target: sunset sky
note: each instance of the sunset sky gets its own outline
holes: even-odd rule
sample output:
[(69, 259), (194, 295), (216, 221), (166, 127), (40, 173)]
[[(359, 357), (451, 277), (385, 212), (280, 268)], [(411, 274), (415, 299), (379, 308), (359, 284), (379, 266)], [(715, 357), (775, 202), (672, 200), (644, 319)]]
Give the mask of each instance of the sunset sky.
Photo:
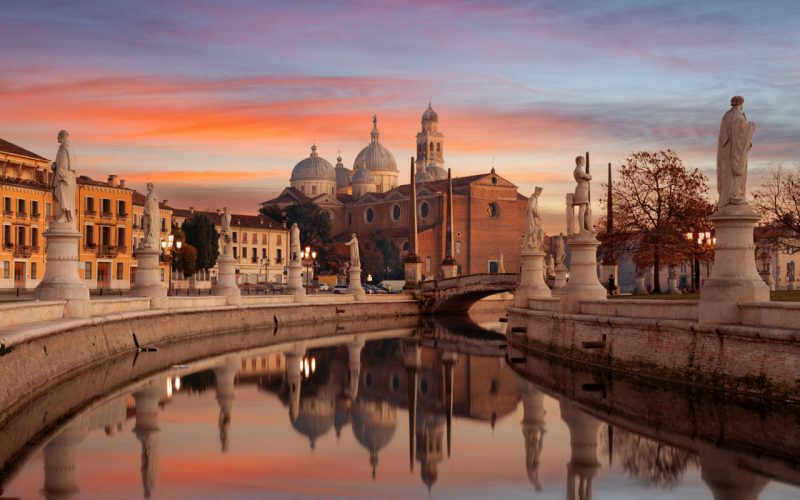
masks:
[(572, 188), (573, 157), (589, 149), (595, 173), (609, 162), (617, 166), (633, 150), (675, 149), (688, 165), (713, 173), (718, 125), (732, 95), (744, 95), (746, 115), (759, 125), (751, 154), (751, 185), (769, 164), (800, 162), (800, 5), (796, 1), (746, 2), (614, 2), (348, 1), (102, 2), (88, 1), (54, 2), (27, 0), (4, 2), (0, 20), (4, 68), (0, 81), (3, 98), (0, 137), (47, 157), (55, 156), (57, 130), (68, 129), (78, 154), (80, 172), (100, 179), (113, 172), (141, 190), (147, 180), (155, 182), (160, 195), (174, 206), (212, 208), (226, 204), (241, 212), (255, 212), (258, 203), (275, 195), (287, 184), (291, 169), (316, 141), (320, 155), (334, 163), (340, 149), (346, 167), (369, 141), (372, 113), (377, 113), (382, 142), (394, 153), (405, 181), (422, 113), (431, 99), (445, 137), (445, 160), (456, 176), (487, 172), (493, 164), (527, 196), (536, 184), (543, 186), (547, 229), (553, 232), (562, 221), (564, 193)]

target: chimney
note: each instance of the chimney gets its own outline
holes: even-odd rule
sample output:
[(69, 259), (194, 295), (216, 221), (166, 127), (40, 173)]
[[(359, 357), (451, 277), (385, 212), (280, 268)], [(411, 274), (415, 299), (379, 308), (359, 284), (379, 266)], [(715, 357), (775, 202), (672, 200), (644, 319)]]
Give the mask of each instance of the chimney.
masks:
[(124, 179), (120, 179), (119, 181), (119, 185), (121, 188), (125, 188), (126, 186), (126, 180)]
[(190, 213), (194, 214), (194, 210), (195, 211), (193, 206), (190, 206), (189, 209)]
[(168, 201), (167, 199), (163, 199), (161, 202), (164, 206), (168, 206)]
[(221, 215), (222, 214), (222, 210), (218, 208), (217, 208), (215, 212), (216, 212), (217, 215)]
[(108, 185), (113, 187), (114, 186), (116, 185), (116, 181), (117, 177), (116, 175), (109, 175), (108, 178)]

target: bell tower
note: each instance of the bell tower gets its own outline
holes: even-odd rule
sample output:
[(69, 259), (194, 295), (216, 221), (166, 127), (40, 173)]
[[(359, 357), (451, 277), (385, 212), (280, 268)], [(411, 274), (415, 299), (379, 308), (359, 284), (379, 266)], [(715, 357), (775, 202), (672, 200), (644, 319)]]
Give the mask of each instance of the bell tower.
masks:
[(439, 123), (438, 114), (434, 111), (430, 102), (428, 107), (422, 115), (421, 124), (421, 130), (416, 137), (417, 147), (416, 162), (418, 169), (422, 169), (432, 166), (443, 168), (444, 164), (444, 135), (438, 129)]

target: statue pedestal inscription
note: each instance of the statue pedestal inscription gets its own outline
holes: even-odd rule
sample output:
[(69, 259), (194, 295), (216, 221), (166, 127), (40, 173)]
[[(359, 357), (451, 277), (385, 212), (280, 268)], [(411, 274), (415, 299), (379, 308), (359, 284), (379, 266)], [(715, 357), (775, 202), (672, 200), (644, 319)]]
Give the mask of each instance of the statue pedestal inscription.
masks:
[(147, 297), (151, 297), (151, 309), (164, 309), (168, 308), (167, 289), (161, 279), (159, 264), (161, 252), (158, 248), (144, 248), (140, 247), (134, 252), (138, 263), (135, 279), (135, 285), (131, 292), (131, 296)]
[(569, 313), (580, 313), (580, 302), (590, 300), (607, 300), (607, 291), (600, 282), (597, 275), (597, 263), (596, 258), (597, 248), (600, 243), (595, 237), (593, 233), (585, 231), (571, 237), (569, 243), (571, 251), (570, 276), (569, 281), (559, 294), (561, 298), (562, 312)]
[(241, 305), (241, 291), (236, 282), (235, 271), (235, 260), (232, 256), (224, 255), (218, 259), (218, 277), (217, 282), (212, 291), (213, 295), (220, 296), (226, 296), (228, 305)]
[(544, 252), (523, 249), (521, 255), (522, 261), (520, 279), (520, 283), (515, 292), (514, 301), (514, 306), (528, 308), (529, 299), (553, 297), (551, 291), (547, 286), (544, 280)]
[(754, 225), (759, 221), (759, 216), (746, 204), (729, 205), (709, 218), (714, 223), (716, 239), (715, 261), (709, 277), (700, 288), (699, 322), (717, 324), (722, 323), (735, 324), (739, 322), (739, 302), (770, 301), (769, 287), (758, 274), (755, 259), (755, 246), (753, 242)]
[(348, 288), (347, 292), (355, 295), (355, 300), (366, 300), (366, 294), (362, 286), (361, 281), (361, 270), (360, 266), (359, 266), (349, 268), (349, 279)]
[(71, 223), (65, 223), (53, 222), (43, 235), (47, 241), (46, 267), (45, 276), (35, 290), (34, 295), (37, 300), (66, 300), (65, 317), (76, 318), (85, 318), (91, 316), (91, 310), (89, 290), (78, 275), (78, 247), (81, 233), (74, 229)]

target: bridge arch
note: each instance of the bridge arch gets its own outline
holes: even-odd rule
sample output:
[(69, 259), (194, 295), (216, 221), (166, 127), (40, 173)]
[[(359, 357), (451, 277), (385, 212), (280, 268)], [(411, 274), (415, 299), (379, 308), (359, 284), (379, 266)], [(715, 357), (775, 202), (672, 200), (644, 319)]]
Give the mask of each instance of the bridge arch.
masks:
[(519, 275), (515, 273), (482, 273), (424, 282), (420, 293), (423, 305), (423, 313), (448, 313), (465, 312), (477, 301), (488, 296), (500, 293), (512, 292), (518, 287)]

